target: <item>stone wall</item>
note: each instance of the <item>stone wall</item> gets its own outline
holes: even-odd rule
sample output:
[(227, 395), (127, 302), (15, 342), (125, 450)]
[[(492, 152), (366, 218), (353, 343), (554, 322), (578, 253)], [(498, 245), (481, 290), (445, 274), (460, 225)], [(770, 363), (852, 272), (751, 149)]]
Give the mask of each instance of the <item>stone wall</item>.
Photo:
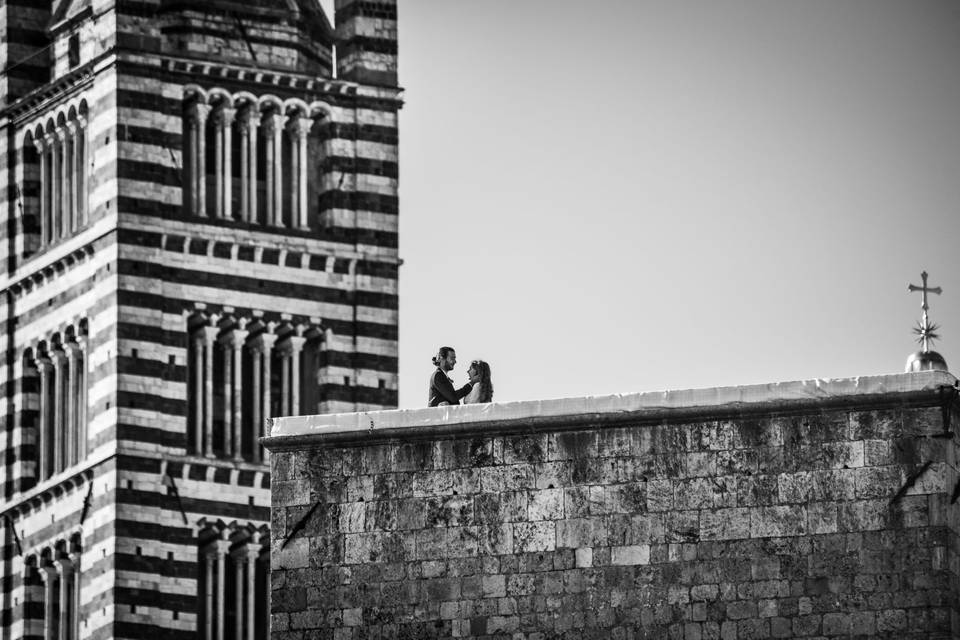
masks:
[(836, 637), (957, 638), (957, 534), (955, 377), (940, 372), (632, 396), (279, 419), (272, 429), (272, 639), (436, 637), (513, 638), (739, 638)]

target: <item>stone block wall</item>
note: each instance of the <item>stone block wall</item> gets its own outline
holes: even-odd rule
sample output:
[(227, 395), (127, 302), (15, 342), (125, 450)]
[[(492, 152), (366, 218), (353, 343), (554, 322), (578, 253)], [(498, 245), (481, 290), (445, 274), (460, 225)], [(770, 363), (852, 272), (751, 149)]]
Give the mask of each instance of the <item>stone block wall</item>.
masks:
[[(583, 399), (572, 414), (543, 403), (518, 403), (501, 408), (461, 407), (276, 420), (272, 434), (272, 639), (314, 638), (634, 638), (731, 639), (813, 637), (957, 638), (957, 547), (955, 378), (941, 373), (863, 379), (870, 384), (823, 386), (808, 399), (796, 400), (784, 384), (754, 402), (664, 406), (662, 394), (639, 394), (633, 411), (607, 410), (602, 399)], [(877, 380), (885, 381), (875, 393), (847, 392), (854, 387), (868, 388)]]

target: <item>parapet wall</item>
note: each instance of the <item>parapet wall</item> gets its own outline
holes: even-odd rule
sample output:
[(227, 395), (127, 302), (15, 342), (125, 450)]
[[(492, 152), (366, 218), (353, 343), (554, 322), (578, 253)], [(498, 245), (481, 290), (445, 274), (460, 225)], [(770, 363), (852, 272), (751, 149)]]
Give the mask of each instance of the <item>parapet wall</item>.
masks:
[(958, 638), (958, 513), (953, 497), (957, 485), (956, 378), (941, 371), (887, 376), (548, 401), (276, 419), (266, 444), (272, 451), (272, 639), (317, 638), (633, 638), (722, 639), (816, 637)]

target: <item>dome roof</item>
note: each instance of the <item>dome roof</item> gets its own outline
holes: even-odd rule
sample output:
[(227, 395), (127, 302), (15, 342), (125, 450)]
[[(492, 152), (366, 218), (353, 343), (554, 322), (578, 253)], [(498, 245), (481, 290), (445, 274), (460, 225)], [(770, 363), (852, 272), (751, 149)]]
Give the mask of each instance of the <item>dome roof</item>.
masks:
[(917, 351), (909, 356), (906, 363), (905, 371), (909, 373), (922, 371), (937, 370), (948, 371), (946, 360), (938, 353), (934, 351)]

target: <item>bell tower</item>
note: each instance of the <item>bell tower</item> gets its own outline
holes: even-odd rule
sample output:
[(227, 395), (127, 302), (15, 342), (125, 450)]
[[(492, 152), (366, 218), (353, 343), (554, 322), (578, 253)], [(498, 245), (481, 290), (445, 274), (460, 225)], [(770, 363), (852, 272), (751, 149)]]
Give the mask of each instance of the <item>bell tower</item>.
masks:
[(395, 0), (338, 1), (331, 17), (313, 0), (142, 0), (46, 0), (12, 3), (0, 0), (0, 79), (6, 95), (0, 114), (0, 209), (4, 264), (2, 280), (0, 438), (7, 453), (3, 468), (0, 540), (4, 550), (0, 632), (5, 638), (263, 638), (268, 631), (270, 496), (268, 454), (259, 443), (271, 417), (393, 408), (397, 404), (398, 258), (397, 119), (403, 96), (397, 82), (397, 16)]

